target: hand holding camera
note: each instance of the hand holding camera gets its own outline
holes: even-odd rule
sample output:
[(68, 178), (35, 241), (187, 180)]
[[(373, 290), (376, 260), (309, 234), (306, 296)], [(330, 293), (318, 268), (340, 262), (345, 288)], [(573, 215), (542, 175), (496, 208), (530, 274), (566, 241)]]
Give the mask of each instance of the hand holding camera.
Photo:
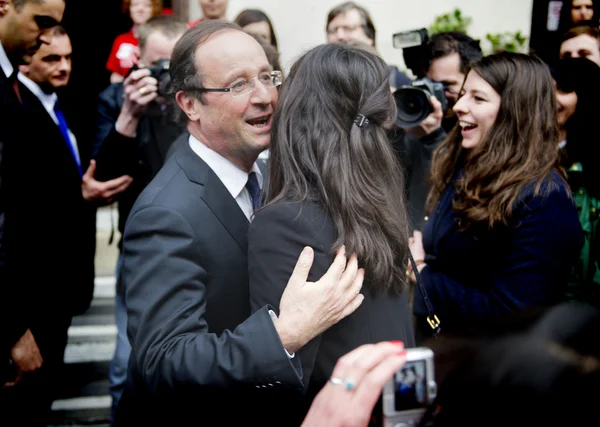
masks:
[(421, 122), (416, 126), (411, 128), (407, 128), (406, 132), (411, 134), (418, 138), (421, 138), (432, 133), (438, 129), (442, 127), (442, 120), (444, 115), (444, 111), (441, 103), (436, 97), (432, 95), (429, 100), (433, 111)]
[(135, 136), (140, 119), (146, 110), (148, 105), (158, 97), (158, 82), (156, 78), (152, 76), (151, 69), (147, 68), (139, 68), (135, 67), (127, 76), (123, 83), (123, 94), (124, 98), (123, 105), (115, 125), (117, 132), (124, 136), (131, 138)]
[(125, 100), (122, 111), (126, 111), (133, 116), (138, 117), (144, 113), (148, 104), (158, 97), (158, 82), (156, 78), (151, 75), (151, 70), (147, 68), (140, 68), (131, 72), (123, 82)]
[(302, 425), (304, 427), (315, 426), (342, 427), (366, 427), (371, 419), (374, 406), (381, 396), (381, 391), (384, 385), (405, 362), (406, 352), (402, 342), (380, 342), (380, 343), (360, 346), (339, 359), (333, 371), (331, 379), (316, 396)]
[(430, 131), (423, 134), (430, 133), (441, 126), (442, 117), (444, 112), (448, 106), (448, 102), (445, 95), (445, 89), (442, 83), (424, 77), (424, 78), (413, 81), (411, 85), (402, 86), (394, 92), (394, 96), (397, 108), (397, 114), (395, 122), (398, 127), (405, 129), (414, 129), (420, 126), (421, 132)]

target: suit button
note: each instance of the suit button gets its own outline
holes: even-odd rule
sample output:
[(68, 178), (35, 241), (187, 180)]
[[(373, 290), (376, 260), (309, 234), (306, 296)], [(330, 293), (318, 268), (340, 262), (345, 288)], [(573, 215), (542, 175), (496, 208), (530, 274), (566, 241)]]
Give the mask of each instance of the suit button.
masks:
[(275, 381), (275, 385), (276, 384), (280, 385), (282, 383), (279, 381)]
[(254, 386), (257, 388), (261, 388), (261, 386), (259, 385)]

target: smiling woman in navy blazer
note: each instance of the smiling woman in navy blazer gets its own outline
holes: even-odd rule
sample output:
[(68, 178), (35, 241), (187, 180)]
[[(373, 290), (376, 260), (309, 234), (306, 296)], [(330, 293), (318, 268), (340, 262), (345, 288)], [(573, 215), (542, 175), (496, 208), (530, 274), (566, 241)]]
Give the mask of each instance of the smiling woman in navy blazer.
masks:
[(407, 293), (406, 265), (408, 257), (408, 223), (402, 171), (388, 140), (385, 127), (395, 115), (395, 107), (389, 86), (389, 68), (380, 58), (359, 48), (336, 44), (317, 46), (298, 60), (282, 86), (271, 139), (269, 192), (266, 207), (257, 212), (250, 228), (248, 257), (251, 305), (254, 310), (266, 303), (278, 306), (286, 282), (303, 247), (310, 244), (316, 254), (308, 280), (314, 280), (326, 271), (337, 248), (344, 244), (348, 253), (355, 253), (365, 271), (364, 298), (361, 308), (312, 340), (298, 352), (303, 370), (304, 396), (280, 395), (280, 402), (272, 403), (272, 407), (286, 407), (286, 417), (279, 425), (299, 425), (314, 396), (327, 382), (337, 361), (341, 356), (362, 345), (382, 341), (401, 340), (407, 348), (415, 344)]
[[(553, 304), (558, 301), (583, 240), (575, 207), (564, 174), (559, 167), (557, 146), (558, 134), (553, 84), (548, 68), (541, 60), (526, 55), (503, 53), (485, 57), (473, 65), (465, 80), (461, 97), (454, 108), (460, 122), (434, 155), (428, 204), (432, 212), (421, 235), (417, 232), (410, 240), (411, 250), (434, 308), (442, 323), (442, 331), (456, 331), (499, 314)], [(428, 314), (422, 297), (417, 291), (413, 311), (420, 320)]]

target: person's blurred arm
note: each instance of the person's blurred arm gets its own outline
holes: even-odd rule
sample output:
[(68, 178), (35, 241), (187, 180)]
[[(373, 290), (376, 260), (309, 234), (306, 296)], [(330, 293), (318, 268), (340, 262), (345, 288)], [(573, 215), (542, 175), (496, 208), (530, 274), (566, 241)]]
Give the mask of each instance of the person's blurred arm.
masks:
[(133, 72), (127, 77), (122, 85), (114, 85), (110, 87), (101, 94), (98, 110), (98, 129), (95, 140), (93, 157), (96, 161), (96, 180), (101, 181), (107, 181), (126, 175), (134, 176), (138, 158), (138, 142), (136, 136), (139, 124), (147, 107), (157, 97), (157, 80), (151, 77), (149, 69), (140, 69)]

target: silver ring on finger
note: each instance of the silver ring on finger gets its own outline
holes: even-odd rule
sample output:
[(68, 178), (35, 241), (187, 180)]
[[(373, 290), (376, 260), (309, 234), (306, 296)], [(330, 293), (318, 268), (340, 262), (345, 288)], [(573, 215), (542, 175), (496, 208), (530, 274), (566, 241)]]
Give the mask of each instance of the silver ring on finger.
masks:
[(356, 387), (356, 381), (353, 379), (349, 377), (347, 377), (344, 381), (345, 389), (349, 391), (355, 389)]
[(331, 376), (333, 377), (330, 377), (330, 381), (333, 385), (340, 386), (344, 385), (345, 383), (343, 379), (335, 377)]

